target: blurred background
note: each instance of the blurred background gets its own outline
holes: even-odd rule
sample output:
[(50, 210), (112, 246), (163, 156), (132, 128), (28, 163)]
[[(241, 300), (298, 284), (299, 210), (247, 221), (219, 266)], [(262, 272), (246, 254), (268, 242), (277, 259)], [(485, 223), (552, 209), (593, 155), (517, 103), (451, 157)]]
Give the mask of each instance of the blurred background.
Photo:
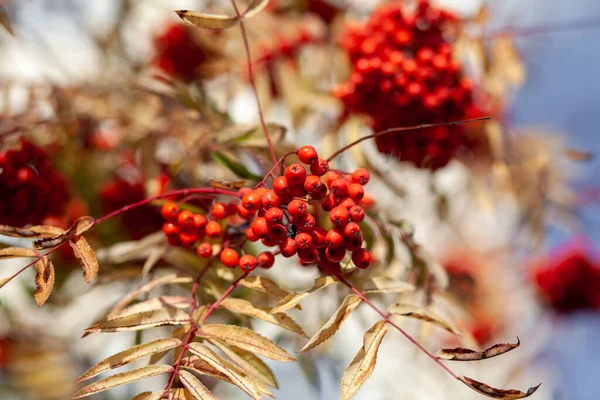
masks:
[[(600, 397), (600, 343), (595, 336), (600, 326), (600, 260), (597, 251), (600, 235), (598, 138), (595, 117), (600, 108), (597, 68), (600, 57), (600, 9), (594, 0), (538, 0), (520, 1), (432, 0), (433, 4), (453, 12), (466, 23), (461, 35), (479, 41), (480, 48), (467, 40), (458, 52), (462, 70), (481, 91), (494, 89), (493, 106), (479, 111), (496, 119), (495, 134), (482, 152), (470, 148), (465, 160), (456, 157), (431, 171), (385, 151), (368, 141), (359, 153), (341, 159), (348, 169), (365, 163), (382, 172), (370, 186), (380, 208), (411, 223), (417, 240), (440, 265), (469, 315), (477, 315), (466, 324), (474, 341), (480, 345), (521, 340), (522, 347), (501, 358), (456, 366), (456, 370), (497, 387), (525, 388), (543, 382), (533, 399), (582, 400)], [(205, 53), (198, 57), (191, 46), (169, 54), (168, 45), (181, 21), (172, 10), (232, 10), (229, 1), (159, 0), (4, 0), (0, 5), (8, 29), (0, 29), (0, 137), (21, 127), (49, 149), (50, 157), (77, 194), (51, 223), (64, 224), (87, 212), (96, 217), (155, 191), (163, 172), (152, 169), (153, 183), (138, 181), (142, 137), (148, 132), (157, 137), (153, 155), (163, 164), (192, 171), (180, 181), (191, 185), (218, 174), (214, 163), (184, 153), (194, 142), (173, 139), (189, 135), (199, 138), (214, 127), (209, 113), (196, 125), (188, 110), (161, 106), (145, 92), (178, 99), (207, 96), (233, 123), (256, 124), (258, 112), (247, 79), (238, 28), (197, 38)], [(134, 334), (80, 336), (84, 329), (137, 284), (121, 281), (89, 287), (81, 282), (79, 270), (66, 266), (60, 289), (42, 309), (33, 302), (32, 270), (0, 289), (0, 399), (65, 399), (76, 391), (76, 378), (94, 363), (135, 343)], [(270, 62), (263, 72), (257, 61), (258, 84), (268, 120), (288, 127), (288, 141), (298, 144), (315, 143), (330, 150), (373, 128), (367, 123), (357, 127), (350, 116), (356, 112), (334, 89), (348, 77), (347, 54), (339, 42), (350, 36), (343, 28), (352, 21), (365, 21), (382, 2), (373, 0), (271, 1), (265, 16), (247, 21), (254, 57), (276, 57), (267, 52), (301, 24), (309, 30), (308, 49), (284, 54), (298, 63), (296, 67), (282, 66), (289, 88), (273, 77)], [(381, 349), (376, 370), (356, 398), (462, 399), (481, 398), (454, 382), (399, 335), (390, 335)], [(300, 365), (270, 363), (281, 385), (274, 393), (280, 399), (329, 399), (339, 397), (339, 378), (361, 343), (362, 335), (376, 317), (362, 308), (342, 328), (330, 344)], [(132, 233), (116, 224), (99, 235), (97, 248), (148, 236), (153, 225), (145, 215), (118, 222), (130, 227), (151, 226)], [(77, 133), (90, 124), (89, 132), (59, 149), (51, 138), (54, 125), (44, 123), (75, 108)], [(305, 309), (318, 308), (321, 312), (296, 317), (308, 333), (316, 330), (340, 304), (334, 292), (308, 300)], [(276, 267), (268, 273), (289, 288), (308, 288), (315, 276), (292, 265)], [(164, 381), (155, 378), (90, 397), (96, 399), (127, 399), (144, 390), (160, 390)], [(487, 60), (484, 53), (503, 34), (512, 42)], [(219, 384), (214, 391), (222, 398), (245, 398), (242, 392)], [(3, 275), (9, 276), (26, 263), (19, 260), (0, 261)], [(433, 333), (423, 343), (430, 349), (454, 341)], [(37, 187), (45, 205), (63, 194)], [(504, 73), (501, 85), (489, 76), (493, 60)], [(10, 188), (0, 187), (0, 206), (14, 200)], [(163, 92), (165, 75), (185, 83), (185, 89), (173, 83)], [(186, 70), (178, 64), (205, 65), (200, 75)], [(278, 336), (271, 328), (257, 324), (254, 328), (271, 337)], [(11, 245), (29, 242), (2, 236), (0, 242)], [(136, 150), (125, 151), (122, 144), (135, 137)], [(283, 338), (286, 349), (300, 348), (294, 340)], [(424, 334), (418, 324), (406, 324), (417, 335)], [(160, 328), (143, 339), (165, 336)], [(5, 215), (17, 212), (6, 204), (0, 211)], [(55, 264), (72, 265), (67, 254)], [(91, 152), (104, 153), (88, 163)], [(17, 225), (7, 216), (0, 224)], [(476, 293), (463, 294), (464, 284)]]

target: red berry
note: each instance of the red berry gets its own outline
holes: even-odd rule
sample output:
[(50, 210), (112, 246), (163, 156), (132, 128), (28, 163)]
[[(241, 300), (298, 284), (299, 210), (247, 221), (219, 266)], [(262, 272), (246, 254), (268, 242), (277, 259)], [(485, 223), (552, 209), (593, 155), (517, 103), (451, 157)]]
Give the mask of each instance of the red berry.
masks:
[(358, 183), (353, 183), (349, 185), (348, 186), (348, 194), (350, 198), (356, 201), (358, 201), (364, 197), (364, 190), (362, 185)]
[(361, 230), (358, 224), (354, 222), (349, 222), (343, 229), (344, 236), (348, 238), (350, 238), (357, 237), (361, 235)]
[(180, 232), (179, 235), (179, 240), (182, 246), (184, 247), (188, 247), (195, 243), (198, 239), (198, 235), (194, 233), (184, 232)]
[(225, 204), (221, 203), (215, 203), (213, 206), (211, 211), (214, 218), (218, 220), (220, 220), (224, 219), (228, 217), (228, 212), (227, 207)]
[(326, 241), (327, 247), (340, 247), (344, 245), (344, 235), (342, 229), (338, 228), (333, 228), (328, 231), (326, 237)]
[(260, 239), (253, 231), (251, 227), (248, 227), (245, 232), (246, 234), (247, 239), (251, 242), (255, 242), (259, 240)]
[(253, 192), (245, 195), (244, 196), (242, 200), (242, 206), (247, 210), (252, 212), (258, 210), (261, 206), (262, 202), (261, 201), (261, 196)]
[(329, 171), (325, 176), (325, 184), (329, 187), (330, 187), (332, 182), (337, 179), (342, 177), (342, 175), (337, 172), (333, 171)]
[(293, 218), (293, 222), (299, 232), (310, 232), (314, 229), (316, 225), (316, 221), (313, 215), (307, 214), (303, 214)]
[(370, 251), (366, 249), (360, 249), (352, 253), (352, 261), (357, 268), (363, 269), (367, 269), (371, 265), (372, 259), (372, 255)]
[(207, 223), (206, 228), (206, 234), (209, 238), (216, 239), (220, 237), (222, 233), (222, 228), (220, 224), (215, 221), (211, 221)]
[(179, 240), (179, 236), (177, 235), (167, 236), (167, 240), (169, 244), (170, 245), (176, 247), (182, 246)]
[(348, 185), (345, 179), (341, 178), (338, 178), (333, 181), (330, 186), (330, 190), (333, 195), (337, 197), (343, 197), (347, 195), (348, 193)]
[(356, 202), (350, 198), (346, 198), (346, 199), (339, 203), (338, 206), (344, 208), (349, 211), (350, 209), (356, 205)]
[(278, 243), (284, 240), (287, 236), (287, 230), (283, 225), (279, 224), (275, 224), (270, 227), (270, 229), (269, 236)]
[(266, 219), (263, 217), (256, 217), (253, 221), (251, 225), (251, 228), (253, 232), (256, 236), (260, 238), (264, 238), (269, 232), (269, 228)]
[(326, 185), (322, 184), (320, 188), (319, 192), (310, 195), (315, 200), (321, 200), (325, 198), (328, 194), (328, 189)]
[(274, 207), (278, 207), (281, 203), (281, 197), (273, 190), (269, 190), (265, 192), (265, 193), (262, 197), (262, 204), (263, 208), (268, 209)]
[(224, 248), (220, 255), (220, 262), (227, 267), (232, 268), (238, 265), (239, 261), (239, 256), (237, 252), (233, 249), (229, 248)]
[(292, 200), (288, 205), (288, 211), (292, 217), (294, 217), (302, 215), (306, 213), (307, 211), (307, 205), (304, 201), (295, 199), (297, 200)]
[(350, 217), (350, 215), (347, 209), (341, 206), (337, 206), (332, 210), (331, 211), (329, 215), (331, 222), (336, 226), (342, 227), (349, 223)]
[(301, 250), (306, 250), (312, 247), (313, 243), (313, 237), (309, 234), (305, 232), (300, 232), (302, 233), (297, 234), (295, 238), (296, 244), (298, 249)]
[(270, 208), (266, 211), (264, 216), (266, 220), (269, 225), (276, 224), (280, 224), (283, 220), (283, 211), (279, 208), (275, 207), (271, 207), (273, 208)]
[(327, 259), (333, 262), (338, 262), (342, 261), (345, 255), (345, 251), (344, 247), (327, 247), (325, 253)]
[(319, 176), (314, 175), (310, 175), (308, 176), (307, 176), (304, 182), (304, 190), (310, 194), (313, 195), (318, 193), (322, 191), (322, 187), (324, 186)]
[(362, 235), (357, 236), (349, 238), (347, 236), (344, 241), (344, 245), (345, 249), (352, 252), (358, 250), (362, 247), (363, 241)]
[(185, 210), (179, 214), (179, 215), (177, 219), (178, 224), (181, 229), (190, 229), (194, 227), (194, 215), (191, 211)]
[(301, 198), (305, 196), (306, 196), (307, 193), (303, 186), (304, 185), (298, 185), (296, 186), (292, 186), (291, 189), (291, 193), (292, 197)]
[(291, 192), (290, 185), (287, 180), (285, 176), (280, 176), (276, 178), (275, 179), (273, 183), (273, 189), (276, 194), (280, 195), (284, 194), (289, 193)]
[(362, 185), (366, 185), (369, 181), (370, 180), (370, 176), (369, 172), (365, 169), (363, 168), (357, 168), (352, 174), (352, 178), (351, 178), (353, 183), (358, 183)]
[(254, 213), (246, 209), (242, 204), (238, 204), (237, 207), (237, 213), (241, 218), (246, 219), (250, 219)]
[(165, 235), (168, 236), (174, 236), (179, 234), (180, 230), (179, 226), (171, 222), (165, 222), (163, 225), (162, 229)]
[(280, 251), (282, 255), (286, 258), (289, 258), (296, 254), (297, 250), (295, 239), (287, 238), (280, 244)]
[(292, 186), (298, 185), (302, 185), (306, 177), (306, 170), (302, 165), (298, 164), (292, 164), (286, 168), (285, 173), (285, 177), (288, 183)]
[(311, 164), (310, 166), (310, 170), (311, 174), (318, 176), (322, 176), (326, 174), (329, 170), (329, 163), (324, 159), (320, 159), (316, 162)]
[(365, 216), (365, 213), (363, 208), (359, 206), (352, 206), (349, 211), (351, 220), (354, 222), (358, 223), (364, 220)]
[(279, 242), (269, 235), (268, 236), (262, 239), (261, 238), (261, 243), (266, 246), (269, 247), (274, 246)]
[(297, 153), (299, 160), (305, 164), (311, 164), (317, 161), (318, 161), (318, 154), (316, 150), (313, 146), (307, 145), (308, 146), (303, 146), (299, 149)]
[(241, 200), (246, 194), (251, 193), (254, 191), (250, 188), (246, 187), (243, 187), (238, 190), (238, 195)]
[(256, 269), (258, 263), (255, 257), (251, 255), (243, 255), (239, 260), (239, 264), (241, 269), (245, 272), (250, 272)]
[(204, 230), (207, 224), (207, 220), (206, 219), (203, 215), (199, 214), (194, 214), (193, 217), (193, 226), (195, 230), (199, 231)]
[(318, 250), (315, 248), (311, 248), (303, 250), (298, 250), (297, 254), (298, 254), (299, 259), (303, 262), (308, 264), (313, 263), (318, 259), (319, 253), (318, 255)]
[(205, 258), (209, 258), (212, 256), (213, 252), (213, 248), (211, 244), (209, 243), (204, 242), (199, 245), (197, 249), (197, 253), (200, 257)]
[(313, 244), (318, 248), (322, 248), (327, 246), (326, 236), (327, 234), (327, 230), (326, 230), (322, 227), (318, 226), (310, 233), (313, 239)]
[(321, 203), (321, 207), (324, 211), (328, 212), (330, 211), (337, 206), (337, 201), (335, 196), (331, 194)]
[(170, 221), (173, 222), (177, 221), (179, 214), (179, 206), (176, 204), (172, 202), (167, 202), (162, 206), (161, 211), (161, 215), (166, 221)]
[(273, 254), (270, 252), (266, 251), (259, 254), (257, 258), (258, 266), (263, 267), (261, 268), (267, 269), (271, 268), (274, 264), (275, 259)]

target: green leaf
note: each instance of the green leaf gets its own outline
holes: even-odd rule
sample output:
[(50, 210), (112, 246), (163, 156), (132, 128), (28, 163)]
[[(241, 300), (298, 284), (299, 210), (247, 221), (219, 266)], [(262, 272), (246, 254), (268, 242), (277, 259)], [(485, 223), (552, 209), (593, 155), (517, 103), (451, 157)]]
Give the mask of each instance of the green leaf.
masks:
[(245, 166), (238, 162), (233, 160), (227, 156), (223, 153), (219, 152), (212, 152), (211, 154), (213, 159), (224, 167), (228, 169), (239, 177), (247, 179), (260, 180), (261, 177), (250, 172)]

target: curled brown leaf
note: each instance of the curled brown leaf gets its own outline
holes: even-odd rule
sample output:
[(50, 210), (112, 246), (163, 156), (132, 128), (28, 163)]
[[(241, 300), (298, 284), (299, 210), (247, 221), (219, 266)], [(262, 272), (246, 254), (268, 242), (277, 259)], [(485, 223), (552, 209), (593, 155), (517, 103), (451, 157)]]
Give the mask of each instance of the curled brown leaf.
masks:
[(83, 236), (79, 236), (69, 241), (75, 255), (80, 261), (83, 271), (83, 276), (86, 283), (91, 283), (99, 272), (99, 264), (97, 259), (93, 250), (87, 241)]
[(494, 345), (481, 352), (465, 348), (442, 349), (437, 352), (436, 357), (439, 359), (455, 361), (475, 361), (490, 358), (504, 354), (520, 346), (520, 341), (517, 336), (517, 343), (503, 343)]
[(479, 393), (491, 398), (505, 400), (513, 400), (525, 398), (530, 396), (537, 391), (537, 390), (541, 385), (541, 383), (536, 386), (529, 388), (526, 393), (515, 389), (500, 389), (494, 388), (486, 384), (465, 376), (461, 376), (459, 379), (469, 387)]
[(51, 238), (61, 234), (65, 231), (61, 228), (50, 226), (42, 225), (23, 228), (14, 227), (6, 225), (0, 225), (0, 235), (22, 238)]
[(95, 222), (94, 218), (90, 216), (83, 216), (76, 220), (74, 224), (67, 230), (57, 235), (52, 237), (48, 237), (38, 240), (34, 242), (34, 247), (37, 249), (46, 249), (54, 247), (63, 243), (68, 240), (78, 237), (94, 226)]
[(32, 249), (23, 248), (15, 247), (10, 247), (1, 249), (0, 250), (0, 260), (5, 259), (13, 258), (28, 257), (38, 257), (38, 252)]
[(35, 279), (35, 283), (37, 287), (35, 292), (34, 297), (38, 306), (42, 306), (48, 299), (52, 291), (55, 280), (55, 273), (53, 265), (47, 256), (42, 256), (35, 264), (37, 271)]

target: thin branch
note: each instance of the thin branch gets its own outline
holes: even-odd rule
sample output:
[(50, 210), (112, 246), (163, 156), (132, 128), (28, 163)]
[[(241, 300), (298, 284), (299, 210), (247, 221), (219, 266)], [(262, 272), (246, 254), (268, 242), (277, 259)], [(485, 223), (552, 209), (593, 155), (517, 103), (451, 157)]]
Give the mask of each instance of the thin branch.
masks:
[(277, 159), (275, 153), (274, 147), (271, 140), (264, 118), (260, 98), (255, 81), (249, 44), (243, 16), (240, 12), (235, 0), (231, 0), (233, 6), (238, 17), (246, 54), (249, 80), (251, 84), (256, 100), (260, 121), (268, 146), (272, 161), (275, 165)]
[(409, 131), (425, 129), (435, 127), (455, 125), (459, 125), (474, 122), (489, 120), (491, 117), (482, 117), (471, 119), (448, 122), (428, 124), (423, 124), (404, 127), (391, 128), (366, 136), (359, 139), (345, 146), (338, 150), (330, 156), (327, 160), (329, 162), (350, 148), (366, 140), (394, 133), (405, 131)]
[(249, 275), (250, 271), (247, 271), (235, 280), (216, 302), (211, 305), (206, 313), (203, 317), (201, 322), (204, 323), (206, 320), (219, 306), (231, 293), (239, 284), (240, 281)]
[(595, 29), (600, 27), (600, 20), (596, 18), (576, 20), (564, 22), (550, 23), (539, 25), (524, 27), (512, 26), (508, 26), (501, 29), (490, 32), (484, 32), (472, 36), (486, 40), (492, 40), (507, 35), (513, 38), (518, 38), (562, 32), (569, 31), (576, 31), (590, 29)]
[(264, 185), (269, 176), (271, 176), (275, 177), (274, 173), (273, 172), (278, 165), (282, 163), (285, 159), (287, 157), (298, 153), (295, 151), (291, 151), (285, 154), (275, 162), (273, 166), (265, 175), (265, 176), (262, 181), (258, 183), (255, 187), (255, 189), (259, 187), (260, 185)]

